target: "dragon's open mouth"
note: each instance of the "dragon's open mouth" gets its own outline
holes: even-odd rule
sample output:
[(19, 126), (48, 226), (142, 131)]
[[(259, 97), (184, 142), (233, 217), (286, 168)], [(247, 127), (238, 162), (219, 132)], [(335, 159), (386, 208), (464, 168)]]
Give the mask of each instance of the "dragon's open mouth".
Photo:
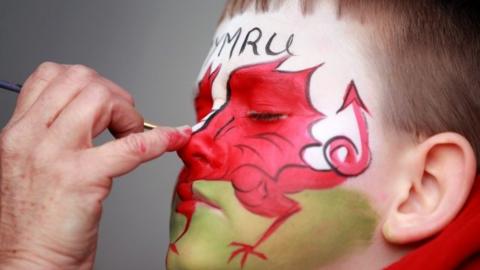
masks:
[(208, 207), (213, 208), (219, 210), (221, 210), (221, 208), (218, 203), (202, 192), (198, 189), (193, 188), (193, 199), (198, 202), (207, 206)]

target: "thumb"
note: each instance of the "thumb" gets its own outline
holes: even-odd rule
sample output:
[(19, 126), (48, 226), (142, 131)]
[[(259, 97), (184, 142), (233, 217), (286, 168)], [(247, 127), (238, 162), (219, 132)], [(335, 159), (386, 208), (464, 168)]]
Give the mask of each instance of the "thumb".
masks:
[(187, 126), (177, 128), (165, 127), (158, 127), (152, 130), (141, 133), (133, 133), (125, 137), (109, 142), (98, 147), (87, 150), (86, 157), (88, 161), (96, 172), (92, 172), (99, 177), (108, 177), (112, 178), (126, 174), (145, 162), (158, 157), (167, 151), (176, 151), (187, 143), (191, 135), (191, 128)]

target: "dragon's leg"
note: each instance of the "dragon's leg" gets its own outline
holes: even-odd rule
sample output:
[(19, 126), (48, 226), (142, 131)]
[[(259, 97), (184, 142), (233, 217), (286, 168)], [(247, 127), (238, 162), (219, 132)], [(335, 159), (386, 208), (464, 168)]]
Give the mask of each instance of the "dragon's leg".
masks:
[(238, 242), (233, 242), (229, 245), (232, 246), (239, 247), (232, 252), (230, 258), (229, 256), (228, 262), (230, 262), (238, 255), (242, 254), (241, 263), (242, 269), (246, 262), (249, 255), (254, 255), (264, 260), (268, 257), (264, 254), (255, 250), (258, 246), (268, 239), (281, 225), (293, 215), (300, 211), (302, 209), (297, 205), (296, 205), (284, 214), (276, 218), (275, 220), (262, 235), (256, 242), (255, 244), (251, 245)]

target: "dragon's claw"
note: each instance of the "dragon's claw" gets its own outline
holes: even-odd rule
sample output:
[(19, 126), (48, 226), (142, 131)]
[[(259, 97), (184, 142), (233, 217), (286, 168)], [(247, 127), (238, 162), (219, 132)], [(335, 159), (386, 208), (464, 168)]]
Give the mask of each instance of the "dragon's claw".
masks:
[(231, 262), (236, 256), (241, 254), (243, 253), (241, 260), (241, 267), (243, 268), (244, 265), (249, 255), (254, 255), (266, 261), (267, 257), (265, 254), (255, 251), (256, 246), (249, 245), (236, 242), (233, 242), (229, 245), (235, 247), (239, 247), (239, 248), (232, 252), (230, 257), (229, 258), (228, 262)]

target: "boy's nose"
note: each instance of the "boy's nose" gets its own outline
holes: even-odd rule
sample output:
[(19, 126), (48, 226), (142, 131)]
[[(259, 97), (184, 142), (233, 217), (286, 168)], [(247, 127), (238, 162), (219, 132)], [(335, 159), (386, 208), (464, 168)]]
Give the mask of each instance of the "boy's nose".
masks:
[(202, 177), (220, 177), (223, 173), (227, 156), (226, 146), (223, 146), (214, 140), (213, 136), (204, 131), (203, 131), (193, 135), (188, 143), (183, 148), (178, 151), (178, 155), (183, 161), (186, 167), (193, 172), (195, 172), (197, 178)]

